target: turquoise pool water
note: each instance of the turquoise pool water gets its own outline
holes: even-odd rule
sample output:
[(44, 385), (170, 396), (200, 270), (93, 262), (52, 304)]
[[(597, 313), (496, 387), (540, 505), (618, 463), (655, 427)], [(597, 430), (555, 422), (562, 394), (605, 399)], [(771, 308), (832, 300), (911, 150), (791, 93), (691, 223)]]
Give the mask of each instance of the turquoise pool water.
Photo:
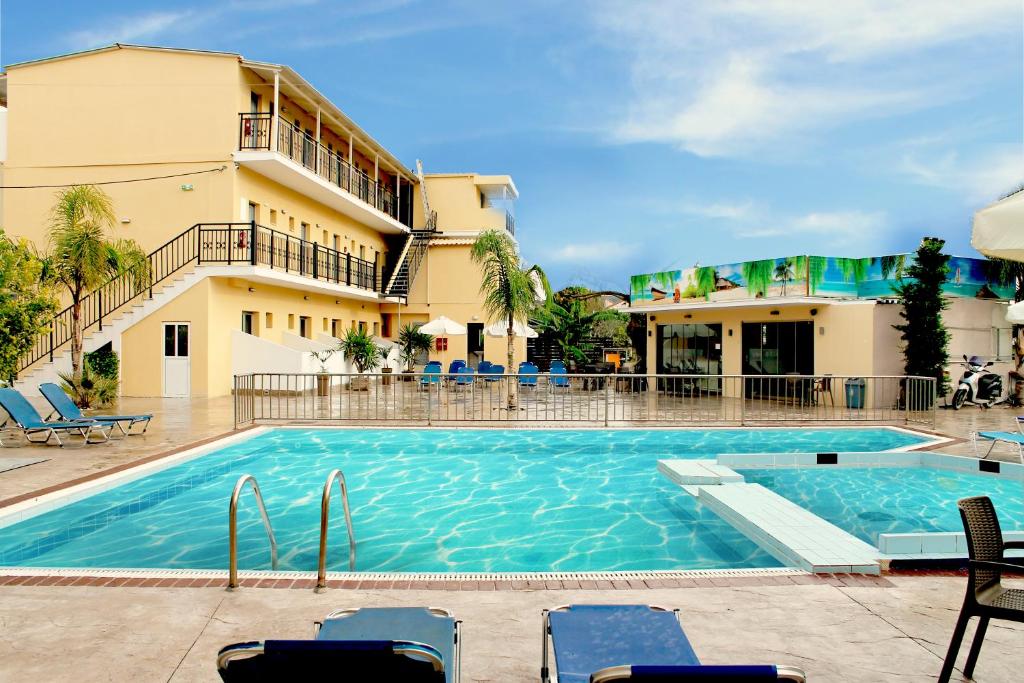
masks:
[(837, 468), (821, 466), (789, 469), (745, 469), (740, 471), (748, 482), (761, 484), (854, 535), (874, 545), (880, 533), (950, 532), (963, 530), (956, 503), (960, 498), (983, 495), (993, 498), (1003, 530), (1024, 529), (1024, 483), (989, 476), (918, 467), (847, 467)]
[[(0, 566), (225, 569), (227, 565), (227, 506), (237, 477), (250, 472), (259, 481), (278, 540), (281, 570), (314, 571), (317, 560), (321, 491), (329, 470), (341, 467), (348, 481), (357, 541), (357, 571), (595, 571), (776, 566), (772, 558), (656, 472), (658, 458), (712, 457), (719, 452), (880, 451), (921, 442), (915, 435), (883, 428), (853, 429), (595, 430), (456, 430), (276, 429), (0, 530)], [(245, 492), (239, 512), (239, 566), (244, 569), (270, 569), (267, 541), (251, 493)], [(331, 570), (347, 570), (348, 556), (340, 502), (334, 500), (329, 561)]]

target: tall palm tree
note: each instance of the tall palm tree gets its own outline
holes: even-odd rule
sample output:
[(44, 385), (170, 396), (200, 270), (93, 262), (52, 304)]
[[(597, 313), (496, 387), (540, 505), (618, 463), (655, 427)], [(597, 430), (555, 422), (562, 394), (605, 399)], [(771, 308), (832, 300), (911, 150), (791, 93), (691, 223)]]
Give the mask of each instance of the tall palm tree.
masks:
[(794, 260), (791, 258), (784, 258), (777, 263), (774, 270), (774, 278), (782, 283), (782, 296), (786, 296), (787, 283), (795, 279), (795, 273)]
[[(507, 372), (513, 372), (514, 360), (515, 322), (525, 324), (530, 316), (538, 307), (539, 300), (550, 299), (551, 294), (545, 273), (537, 266), (524, 267), (521, 263), (517, 245), (506, 232), (495, 230), (487, 230), (479, 234), (471, 248), (471, 259), (481, 266), (482, 276), (480, 290), (484, 297), (484, 309), (490, 318), (507, 324)], [(516, 384), (509, 381), (508, 407), (513, 410), (517, 405)], [(538, 283), (543, 291), (543, 296), (538, 297)]]
[(49, 230), (50, 252), (47, 258), (47, 269), (51, 276), (68, 290), (71, 299), (72, 319), (71, 344), (72, 377), (77, 381), (81, 379), (82, 370), (83, 340), (82, 301), (86, 296), (113, 278), (124, 275), (131, 279), (134, 292), (143, 289), (149, 284), (150, 270), (148, 257), (139, 244), (132, 239), (117, 239), (107, 235), (116, 222), (111, 198), (96, 186), (74, 186), (58, 191), (52, 211)]

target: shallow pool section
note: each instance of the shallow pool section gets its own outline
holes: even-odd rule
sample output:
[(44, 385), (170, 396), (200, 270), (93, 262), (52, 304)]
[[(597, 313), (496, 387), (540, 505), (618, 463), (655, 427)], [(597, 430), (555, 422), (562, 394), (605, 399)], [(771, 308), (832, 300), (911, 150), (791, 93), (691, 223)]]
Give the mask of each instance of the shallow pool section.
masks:
[(796, 468), (738, 469), (747, 482), (760, 484), (865, 541), (877, 545), (879, 533), (902, 533), (962, 532), (963, 528), (956, 503), (960, 498), (982, 495), (991, 497), (999, 514), (1003, 530), (1024, 529), (1024, 481), (925, 467), (840, 467), (816, 466)]
[[(764, 567), (779, 565), (768, 554), (657, 473), (658, 458), (693, 458), (723, 452), (888, 450), (924, 442), (924, 437), (892, 429), (556, 430), (397, 430), (281, 428), (273, 430), (0, 529), (0, 566), (225, 569), (227, 565), (227, 505), (233, 486), (241, 474), (252, 473), (259, 482), (278, 539), (281, 570), (316, 570), (321, 489), (329, 471), (341, 468), (348, 481), (358, 548), (357, 571), (446, 572), (600, 571)], [(267, 541), (250, 491), (243, 493), (239, 514), (239, 566), (244, 569), (270, 569)], [(328, 568), (347, 571), (348, 555), (339, 501), (334, 501)]]

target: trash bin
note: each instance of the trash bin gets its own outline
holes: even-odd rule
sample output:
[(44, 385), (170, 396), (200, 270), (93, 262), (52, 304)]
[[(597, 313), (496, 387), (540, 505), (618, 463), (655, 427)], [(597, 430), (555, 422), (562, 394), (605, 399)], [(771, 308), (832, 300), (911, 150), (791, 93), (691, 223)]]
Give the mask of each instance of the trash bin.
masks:
[(850, 378), (845, 381), (845, 402), (847, 407), (853, 409), (860, 409), (864, 408), (864, 398), (866, 382), (863, 378)]

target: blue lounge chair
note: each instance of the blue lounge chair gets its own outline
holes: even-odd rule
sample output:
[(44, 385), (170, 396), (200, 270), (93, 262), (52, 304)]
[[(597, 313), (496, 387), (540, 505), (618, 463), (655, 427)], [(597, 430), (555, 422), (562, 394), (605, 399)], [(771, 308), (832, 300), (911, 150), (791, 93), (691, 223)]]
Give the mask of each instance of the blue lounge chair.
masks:
[(520, 387), (531, 387), (536, 388), (537, 384), (539, 369), (534, 365), (530, 363), (524, 363), (520, 365), (518, 373), (518, 381)]
[(441, 380), (441, 373), (442, 369), (440, 363), (436, 364), (428, 363), (424, 369), (423, 374), (420, 378), (420, 388), (429, 388), (429, 385), (434, 384), (439, 384)]
[(472, 367), (464, 366), (458, 368), (456, 375), (456, 386), (471, 387), (474, 383), (474, 379), (475, 373)]
[(492, 364), (488, 372), (484, 377), (485, 382), (496, 382), (500, 381), (505, 373), (505, 366), (498, 364)]
[(1024, 464), (1024, 433), (1019, 432), (999, 431), (984, 431), (980, 432), (972, 432), (971, 437), (975, 455), (977, 457), (979, 453), (978, 444), (979, 440), (991, 441), (989, 448), (984, 455), (980, 456), (983, 460), (990, 455), (996, 444), (1001, 442), (1016, 446), (1022, 464)]
[(570, 379), (567, 375), (567, 370), (563, 367), (558, 367), (552, 366), (549, 373), (549, 384), (551, 388), (570, 388)]
[(478, 374), (484, 374), (489, 372), (491, 367), (494, 366), (492, 362), (485, 360), (481, 360), (478, 364), (477, 370)]
[[(132, 428), (141, 422), (144, 426), (141, 432), (135, 432), (136, 435), (145, 433), (152, 418), (153, 414), (125, 415), (104, 415), (91, 418), (84, 415), (61, 387), (53, 383), (43, 383), (39, 387), (40, 392), (55, 410), (47, 419), (51, 418), (55, 414), (59, 415), (63, 420), (68, 422), (93, 421), (117, 427), (122, 434), (126, 436), (132, 434)], [(127, 427), (123, 423), (127, 423)]]
[(563, 361), (559, 360), (553, 360), (550, 364), (550, 370), (554, 370), (556, 368), (560, 368), (566, 370), (566, 366)]
[[(543, 648), (541, 676), (542, 683), (548, 683), (553, 672), (559, 683), (593, 683), (624, 680), (641, 681), (693, 681), (718, 680), (743, 683), (783, 680), (801, 683), (806, 678), (800, 669), (777, 666), (714, 666), (701, 664), (679, 623), (677, 611), (643, 605), (574, 605), (544, 611)], [(549, 639), (554, 655), (554, 669), (549, 671)]]
[[(3, 387), (0, 391), (0, 405), (8, 414), (9, 418), (0, 424), (0, 430), (6, 429), (9, 422), (13, 421), (26, 440), (32, 443), (48, 443), (53, 437), (61, 448), (65, 444), (60, 438), (60, 433), (69, 433), (82, 436), (86, 443), (93, 443), (92, 438), (95, 434), (99, 434), (104, 442), (109, 439), (111, 425), (89, 420), (56, 422), (46, 422), (29, 402), (17, 390)], [(33, 439), (32, 435), (45, 435), (43, 440)], [(0, 439), (0, 446), (6, 445)]]
[(227, 683), (264, 681), (319, 680), (390, 681), (453, 683), (459, 682), (461, 641), (459, 623), (448, 611), (432, 608), (366, 608), (342, 610), (331, 613), (319, 627), (314, 640), (269, 641), (240, 643), (221, 648), (216, 664), (221, 677)]

